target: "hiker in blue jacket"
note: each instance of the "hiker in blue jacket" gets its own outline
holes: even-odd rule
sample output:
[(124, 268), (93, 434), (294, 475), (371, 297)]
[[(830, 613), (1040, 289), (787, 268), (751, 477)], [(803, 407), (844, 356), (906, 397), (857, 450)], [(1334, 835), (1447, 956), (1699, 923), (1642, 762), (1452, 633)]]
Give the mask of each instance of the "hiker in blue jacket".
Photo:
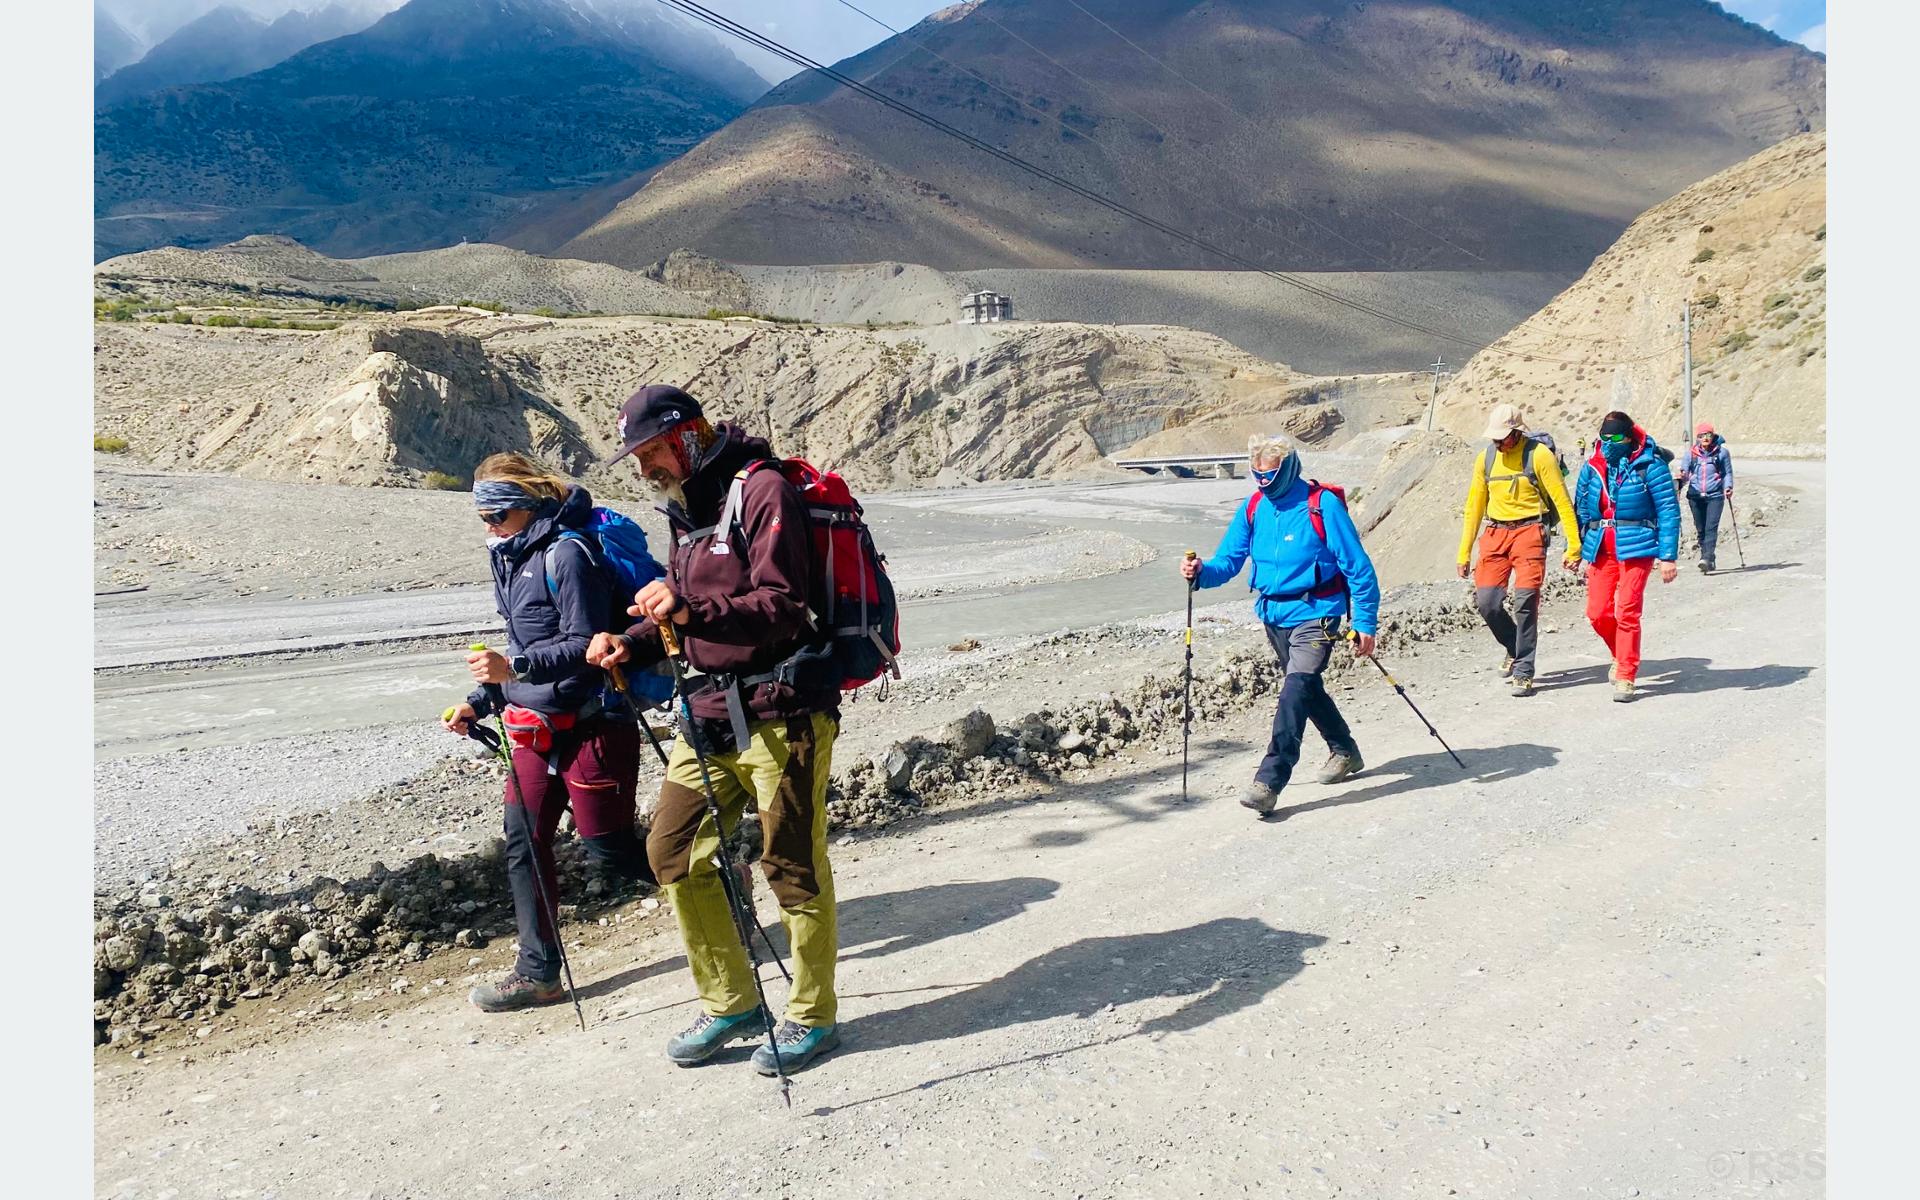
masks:
[(1318, 776), (1321, 783), (1333, 784), (1365, 769), (1359, 748), (1322, 680), (1344, 618), (1351, 616), (1358, 655), (1373, 653), (1379, 605), (1378, 580), (1339, 492), (1303, 478), (1299, 455), (1283, 435), (1249, 439), (1250, 464), (1258, 491), (1237, 511), (1213, 557), (1185, 559), (1181, 573), (1195, 586), (1208, 589), (1231, 581), (1251, 557), (1251, 588), (1257, 595), (1255, 610), (1285, 673), (1266, 754), (1240, 804), (1264, 816), (1271, 814), (1299, 759), (1305, 726), (1310, 721), (1327, 743), (1331, 755)]

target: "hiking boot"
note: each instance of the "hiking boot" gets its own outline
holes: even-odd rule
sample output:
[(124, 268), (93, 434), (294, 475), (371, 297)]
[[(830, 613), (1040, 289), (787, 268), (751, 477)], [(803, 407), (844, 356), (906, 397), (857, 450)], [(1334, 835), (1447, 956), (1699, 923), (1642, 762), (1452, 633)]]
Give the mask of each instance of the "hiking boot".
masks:
[(1321, 784), (1328, 785), (1337, 783), (1363, 770), (1365, 765), (1357, 749), (1349, 753), (1333, 752), (1319, 773), (1318, 780)]
[(1278, 792), (1264, 784), (1256, 781), (1248, 786), (1239, 799), (1240, 805), (1253, 811), (1264, 817), (1273, 810), (1277, 802)]
[(804, 1068), (815, 1059), (838, 1047), (840, 1043), (836, 1026), (809, 1027), (790, 1020), (783, 1020), (776, 1031), (775, 1040), (779, 1050), (779, 1064), (777, 1068), (773, 1053), (764, 1042), (752, 1053), (752, 1065), (762, 1076), (775, 1076), (781, 1068), (790, 1074)]
[(1502, 677), (1510, 677), (1516, 660), (1513, 655), (1504, 656), (1500, 672)]
[(526, 978), (514, 971), (498, 983), (481, 984), (470, 989), (469, 1001), (484, 1012), (502, 1012), (554, 1003), (564, 999), (567, 993), (559, 980), (539, 981)]
[(764, 1030), (763, 1010), (757, 1005), (742, 1013), (718, 1017), (704, 1013), (689, 1026), (669, 1040), (666, 1050), (668, 1059), (679, 1066), (691, 1066), (707, 1060), (732, 1041), (752, 1036)]
[(1609, 665), (1607, 676), (1609, 683), (1617, 682), (1618, 678), (1618, 668), (1617, 663)]
[(1701, 573), (1709, 573), (1714, 569), (1711, 561), (1703, 559), (1698, 562), (1698, 568)]
[(1612, 701), (1623, 703), (1631, 701), (1636, 697), (1634, 680), (1614, 678)]
[(1531, 697), (1534, 693), (1534, 682), (1531, 678), (1517, 677), (1511, 681), (1510, 695), (1516, 697)]

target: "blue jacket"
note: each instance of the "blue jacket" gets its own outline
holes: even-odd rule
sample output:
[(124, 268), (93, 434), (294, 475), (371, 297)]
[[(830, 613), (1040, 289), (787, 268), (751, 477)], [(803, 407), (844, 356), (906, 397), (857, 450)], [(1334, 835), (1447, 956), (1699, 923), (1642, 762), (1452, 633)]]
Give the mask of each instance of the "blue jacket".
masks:
[(1677, 557), (1680, 522), (1680, 509), (1669, 466), (1657, 453), (1655, 441), (1636, 425), (1634, 450), (1610, 468), (1604, 457), (1603, 444), (1598, 444), (1578, 475), (1574, 505), (1581, 532), (1583, 560), (1594, 563), (1603, 543), (1603, 495), (1611, 495), (1614, 506), (1614, 554), (1618, 559), (1650, 558), (1671, 562)]
[[(1261, 621), (1270, 626), (1288, 627), (1323, 618), (1346, 615), (1351, 600), (1353, 629), (1358, 633), (1376, 634), (1380, 593), (1377, 577), (1344, 504), (1329, 492), (1321, 497), (1321, 513), (1327, 540), (1316, 535), (1308, 510), (1309, 482), (1301, 478), (1275, 503), (1262, 496), (1253, 507), (1254, 517), (1250, 524), (1247, 504), (1240, 504), (1215, 554), (1203, 563), (1196, 582), (1200, 588), (1217, 587), (1233, 579), (1250, 557), (1253, 563), (1250, 586), (1258, 596), (1254, 610)], [(1276, 598), (1299, 595), (1331, 579), (1336, 573), (1346, 576), (1348, 593), (1322, 597)]]
[(574, 485), (556, 509), (538, 514), (521, 533), (489, 548), (496, 608), (506, 625), (508, 658), (523, 654), (528, 660), (525, 680), (478, 688), (467, 699), (481, 717), (494, 711), (496, 694), (503, 691), (506, 702), (546, 713), (577, 712), (599, 697), (606, 678), (601, 670), (586, 663), (585, 653), (593, 634), (624, 627), (624, 605), (616, 625), (614, 579), (578, 537), (560, 537), (563, 530), (587, 528), (593, 503), (587, 490)]

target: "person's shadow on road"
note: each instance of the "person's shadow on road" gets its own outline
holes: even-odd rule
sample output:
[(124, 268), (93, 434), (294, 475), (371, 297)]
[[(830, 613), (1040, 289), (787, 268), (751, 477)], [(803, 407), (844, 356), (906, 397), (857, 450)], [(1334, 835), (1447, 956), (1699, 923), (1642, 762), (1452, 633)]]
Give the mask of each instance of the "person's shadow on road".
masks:
[[(1710, 692), (1724, 690), (1756, 691), (1792, 685), (1805, 679), (1814, 671), (1812, 667), (1771, 664), (1740, 668), (1713, 668), (1709, 659), (1688, 657), (1642, 662), (1637, 672), (1636, 687), (1648, 696)], [(1594, 665), (1553, 672), (1536, 678), (1535, 692), (1547, 692), (1589, 684), (1606, 685), (1609, 666)]]
[[(1354, 778), (1358, 781), (1372, 781), (1381, 776), (1397, 775), (1402, 778), (1374, 782), (1318, 800), (1278, 807), (1264, 819), (1272, 823), (1313, 811), (1376, 800), (1429, 787), (1468, 780), (1483, 783), (1497, 783), (1555, 765), (1561, 750), (1557, 747), (1523, 743), (1498, 747), (1462, 748), (1458, 754), (1467, 767), (1464, 771), (1445, 751), (1404, 756), (1368, 769)], [(1282, 796), (1293, 794), (1296, 785), (1290, 784)]]
[(1040, 954), (997, 978), (942, 997), (867, 1016), (848, 1026), (843, 1055), (917, 1045), (1061, 1017), (1090, 1018), (1108, 1008), (1156, 997), (1187, 997), (1178, 1007), (1150, 1018), (1128, 1031), (1128, 1036), (1191, 1030), (1256, 1003), (1304, 968), (1303, 952), (1327, 941), (1320, 935), (1279, 930), (1253, 918), (1222, 918), (1187, 928), (1150, 933), (1085, 938)]

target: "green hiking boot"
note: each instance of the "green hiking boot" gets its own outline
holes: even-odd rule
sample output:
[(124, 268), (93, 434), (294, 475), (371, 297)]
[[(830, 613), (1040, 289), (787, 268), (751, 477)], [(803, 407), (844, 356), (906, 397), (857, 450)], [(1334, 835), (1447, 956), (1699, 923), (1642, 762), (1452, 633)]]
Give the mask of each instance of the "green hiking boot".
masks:
[(838, 1047), (840, 1043), (836, 1026), (810, 1027), (784, 1019), (776, 1031), (775, 1040), (779, 1050), (778, 1069), (771, 1049), (763, 1043), (752, 1053), (752, 1065), (763, 1076), (775, 1076), (781, 1068), (789, 1074), (804, 1068), (815, 1059)]
[(1333, 752), (1318, 774), (1318, 782), (1324, 785), (1329, 785), (1337, 783), (1364, 770), (1364, 763), (1359, 752), (1356, 748), (1352, 753)]
[(529, 979), (513, 972), (498, 983), (479, 984), (470, 990), (469, 1001), (484, 1012), (502, 1012), (554, 1003), (566, 998), (565, 988), (559, 980), (543, 981)]
[(1515, 697), (1528, 697), (1534, 695), (1534, 681), (1530, 678), (1524, 678), (1516, 677), (1511, 681), (1510, 694)]
[(732, 1041), (752, 1036), (764, 1030), (763, 1010), (757, 1006), (738, 1014), (718, 1017), (704, 1013), (688, 1027), (669, 1040), (666, 1050), (668, 1059), (679, 1066), (691, 1066), (707, 1060)]

